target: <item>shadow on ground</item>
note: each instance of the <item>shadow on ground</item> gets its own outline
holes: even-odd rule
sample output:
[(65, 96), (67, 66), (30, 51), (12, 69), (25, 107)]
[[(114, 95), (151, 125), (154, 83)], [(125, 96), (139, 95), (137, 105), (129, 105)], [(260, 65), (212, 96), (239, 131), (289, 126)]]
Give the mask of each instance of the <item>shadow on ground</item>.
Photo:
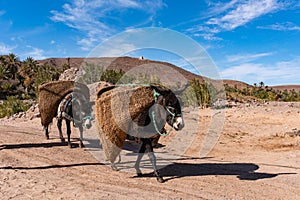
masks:
[(47, 143), (31, 143), (15, 144), (6, 144), (0, 145), (0, 150), (8, 149), (12, 149), (29, 148), (49, 148), (53, 147), (66, 146), (67, 143), (57, 142), (51, 142)]
[[(296, 174), (294, 173), (286, 173), (274, 174), (272, 173), (254, 172), (259, 169), (258, 165), (251, 163), (203, 163), (199, 164), (179, 163), (173, 163), (161, 169), (160, 170), (161, 175), (165, 177), (165, 181), (173, 179), (185, 177), (200, 176), (214, 176), (218, 175), (222, 176), (226, 175), (231, 176), (237, 176), (238, 179), (243, 180), (255, 181), (256, 180), (269, 178), (273, 178), (279, 175), (290, 174)], [(146, 173), (141, 177), (153, 177), (153, 173)], [(138, 179), (138, 176), (133, 177)]]
[(105, 165), (101, 163), (76, 163), (74, 164), (70, 164), (54, 165), (41, 166), (31, 167), (26, 167), (10, 166), (0, 167), (0, 169), (5, 170), (42, 170), (51, 169), (62, 168), (66, 168), (82, 166), (86, 166)]

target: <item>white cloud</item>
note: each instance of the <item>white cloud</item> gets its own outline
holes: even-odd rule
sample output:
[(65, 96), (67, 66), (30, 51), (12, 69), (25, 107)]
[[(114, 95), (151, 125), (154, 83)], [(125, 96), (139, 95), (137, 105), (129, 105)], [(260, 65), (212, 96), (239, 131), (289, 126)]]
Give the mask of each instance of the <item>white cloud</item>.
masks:
[(240, 26), (242, 26), (246, 24), (256, 18), (266, 14), (279, 8), (278, 1), (274, 0), (258, 0), (242, 1), (242, 2), (234, 0), (232, 4), (235, 7), (232, 9), (224, 15), (219, 17), (211, 18), (207, 23), (207, 24), (212, 25), (216, 25), (225, 30), (232, 30)]
[(191, 28), (190, 28), (186, 30), (187, 32), (192, 33), (193, 36), (197, 37), (201, 37), (206, 40), (213, 41), (218, 40), (222, 40), (222, 38), (217, 37), (214, 35), (220, 32), (220, 30), (219, 29), (215, 27), (211, 27), (199, 25), (196, 26)]
[[(22, 51), (26, 53), (18, 53), (20, 57), (22, 60), (28, 58), (26, 57), (31, 57), (35, 59), (44, 59), (47, 57), (45, 56), (44, 55), (44, 50), (34, 47), (27, 45)], [(1, 43), (0, 44), (0, 55), (6, 55), (10, 53), (16, 53), (12, 51), (15, 51), (17, 48), (17, 46), (9, 46), (5, 44)]]
[(90, 50), (91, 46), (92, 48), (95, 41), (96, 43), (97, 39), (94, 37), (88, 37), (90, 38), (85, 38), (81, 39), (78, 41), (77, 42), (81, 47), (82, 50), (86, 51)]
[(260, 63), (247, 63), (230, 67), (221, 71), (221, 75), (223, 79), (232, 79), (246, 82), (250, 84), (257, 83), (261, 81), (265, 82), (267, 85), (288, 84), (300, 84), (299, 78), (300, 66), (300, 58), (296, 58), (289, 61), (283, 61), (272, 64), (265, 65)]
[(88, 57), (117, 57), (127, 55), (133, 51), (138, 49), (137, 48), (134, 44), (128, 43), (124, 42), (126, 41), (117, 40), (115, 41), (107, 41), (103, 43), (97, 47), (92, 51)]
[(232, 0), (226, 3), (214, 3), (210, 4), (211, 6), (205, 14), (206, 16), (202, 18), (202, 24), (200, 24), (191, 28), (187, 29), (187, 32), (195, 36), (201, 36), (207, 40), (219, 40), (222, 39), (216, 36), (216, 35), (221, 32), (234, 30), (239, 27), (243, 26), (260, 17), (264, 15), (284, 9), (290, 5), (287, 3), (283, 3), (282, 1), (274, 0)]
[(160, 10), (165, 7), (167, 6), (164, 2), (163, 4), (163, 0), (144, 0), (146, 1), (141, 1), (140, 3), (142, 10), (146, 11), (144, 12), (150, 12), (148, 13), (154, 14), (159, 10)]
[(241, 65), (233, 66), (221, 71), (221, 75), (223, 79), (231, 79), (243, 81), (250, 83), (254, 81), (255, 82), (261, 74), (265, 73), (263, 66), (260, 64), (247, 63)]
[(248, 62), (259, 59), (260, 58), (270, 56), (274, 54), (273, 52), (264, 52), (266, 53), (250, 54), (239, 54), (226, 56), (227, 62), (232, 62), (230, 63), (235, 62), (235, 63), (238, 62), (243, 63)]
[(121, 7), (130, 8), (130, 7), (133, 8), (138, 8), (140, 5), (136, 2), (132, 0), (118, 0), (116, 3), (120, 5)]
[(211, 6), (209, 10), (208, 11), (207, 15), (210, 16), (215, 16), (219, 15), (224, 12), (228, 10), (229, 9), (230, 9), (234, 8), (239, 1), (240, 0), (231, 0), (231, 1), (224, 3), (220, 2), (214, 3), (209, 4), (209, 6)]
[(290, 22), (287, 22), (283, 23), (277, 23), (272, 25), (262, 26), (258, 26), (258, 28), (263, 29), (267, 29), (279, 31), (300, 31), (300, 26), (293, 24), (295, 23)]
[(93, 47), (96, 42), (99, 42), (117, 32), (116, 28), (117, 29), (125, 30), (126, 27), (114, 27), (111, 25), (111, 21), (118, 20), (115, 16), (116, 12), (122, 12), (126, 10), (131, 9), (140, 10), (148, 14), (147, 20), (152, 19), (154, 14), (160, 9), (166, 5), (160, 0), (155, 0), (153, 1), (149, 0), (145, 1), (129, 0), (119, 0), (115, 1), (97, 0), (73, 0), (72, 3), (63, 5), (62, 11), (58, 11), (54, 10), (51, 11), (52, 15), (51, 20), (57, 22), (61, 22), (72, 28), (76, 29), (80, 31), (85, 34), (85, 37), (79, 39), (77, 44), (81, 45), (83, 50), (89, 50)]
[(16, 48), (15, 47), (9, 46), (5, 44), (1, 43), (0, 44), (0, 54), (5, 55), (13, 52), (11, 51)]
[(222, 38), (218, 37), (217, 38), (214, 34), (210, 33), (196, 33), (192, 35), (196, 37), (201, 37), (206, 40), (211, 41), (223, 40)]
[[(98, 17), (101, 17), (102, 13), (100, 12), (97, 14), (93, 14), (99, 5), (102, 1), (96, 2), (98, 1), (93, 1), (86, 3), (81, 0), (75, 0), (72, 5), (68, 4), (63, 4), (63, 12), (51, 11), (53, 15), (51, 18), (52, 20), (57, 22), (61, 22), (72, 28), (76, 29), (86, 34), (87, 39), (85, 40), (90, 40), (90, 43), (78, 41), (79, 45), (84, 44), (84, 48), (92, 47), (91, 43), (95, 40), (96, 37), (104, 37), (108, 36), (107, 33), (113, 31), (102, 22), (98, 20)], [(89, 45), (88, 47), (85, 45)]]
[(27, 57), (31, 57), (35, 59), (35, 60), (39, 60), (44, 59), (47, 57), (45, 56), (44, 55), (44, 50), (34, 47), (30, 46), (25, 46), (29, 49), (27, 50), (26, 51), (26, 52), (20, 55), (21, 59), (26, 59)]
[(192, 32), (204, 32), (215, 33), (219, 33), (220, 31), (219, 29), (215, 27), (211, 27), (199, 25), (196, 26), (188, 29), (187, 30), (187, 31)]

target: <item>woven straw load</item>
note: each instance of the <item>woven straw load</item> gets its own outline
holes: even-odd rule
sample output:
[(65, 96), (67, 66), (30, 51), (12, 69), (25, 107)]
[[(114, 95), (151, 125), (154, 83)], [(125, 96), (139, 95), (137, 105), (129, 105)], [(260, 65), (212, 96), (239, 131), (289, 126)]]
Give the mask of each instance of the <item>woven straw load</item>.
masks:
[(131, 123), (133, 119), (137, 118), (142, 111), (154, 104), (154, 100), (153, 89), (149, 86), (122, 86), (118, 87), (109, 87), (101, 89), (98, 93), (95, 102), (96, 116), (96, 120), (98, 127), (98, 131), (102, 147), (105, 153), (108, 160), (113, 163), (120, 152), (123, 145), (125, 141), (127, 136), (127, 132)]
[(73, 91), (78, 94), (81, 94), (85, 96), (85, 98), (89, 100), (90, 96), (88, 87), (84, 84), (76, 83), (73, 81), (53, 81), (40, 85), (38, 89), (39, 95), (39, 109), (41, 116), (41, 123), (44, 127), (49, 125), (52, 121), (53, 119), (56, 115), (59, 104), (64, 97), (69, 93), (73, 92)]

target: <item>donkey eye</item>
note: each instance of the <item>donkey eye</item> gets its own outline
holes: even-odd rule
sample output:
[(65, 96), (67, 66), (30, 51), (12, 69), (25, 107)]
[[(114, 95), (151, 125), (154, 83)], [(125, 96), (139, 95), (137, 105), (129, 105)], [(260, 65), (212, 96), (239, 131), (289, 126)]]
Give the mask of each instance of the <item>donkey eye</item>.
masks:
[(172, 108), (174, 107), (168, 106), (168, 108), (170, 111), (174, 111), (176, 109)]
[(168, 104), (167, 105), (168, 108), (171, 107), (171, 104), (170, 103)]

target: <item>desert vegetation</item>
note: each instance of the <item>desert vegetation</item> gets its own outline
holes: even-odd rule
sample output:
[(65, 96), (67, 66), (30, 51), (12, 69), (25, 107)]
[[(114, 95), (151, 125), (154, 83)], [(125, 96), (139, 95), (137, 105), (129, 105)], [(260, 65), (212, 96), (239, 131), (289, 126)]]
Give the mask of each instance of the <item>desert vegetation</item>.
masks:
[[(38, 86), (45, 82), (58, 80), (60, 76), (63, 72), (71, 67), (70, 62), (70, 58), (66, 58), (64, 63), (59, 65), (55, 65), (50, 62), (42, 64), (30, 57), (22, 61), (14, 54), (12, 54), (0, 56), (0, 117), (8, 116), (18, 112), (25, 111), (31, 104), (37, 100), (38, 96)], [(115, 84), (129, 84), (133, 83), (138, 84), (161, 83), (159, 77), (146, 74), (128, 75), (121, 69), (117, 70), (113, 69), (105, 70), (105, 68), (99, 64), (83, 62), (81, 66), (84, 74), (77, 81), (86, 84), (94, 83), (99, 81), (103, 81)], [(227, 99), (231, 101), (244, 102), (255, 100), (276, 101), (300, 101), (300, 92), (293, 90), (275, 90), (271, 87), (265, 86), (263, 82), (251, 86), (240, 89), (236, 86), (230, 86), (226, 83), (224, 86)], [(215, 88), (214, 85), (201, 79), (195, 78), (189, 81), (189, 86), (181, 96), (182, 100), (183, 106), (191, 106), (210, 107), (218, 97), (218, 94), (225, 92)], [(180, 88), (181, 82), (174, 87)], [(29, 102), (28, 100), (34, 100)]]
[(40, 84), (48, 81), (57, 80), (60, 74), (70, 66), (67, 63), (62, 66), (57, 68), (48, 64), (41, 65), (35, 60), (31, 56), (22, 61), (18, 58), (15, 54), (11, 53), (12, 54), (0, 56), (0, 99), (2, 103), (0, 105), (0, 117), (8, 116), (18, 112), (24, 111), (28, 109), (31, 105), (33, 101), (27, 101), (30, 100), (37, 100), (37, 89)]
[(242, 89), (238, 89), (238, 87), (237, 86), (231, 87), (227, 84), (223, 85), (225, 86), (226, 95), (229, 100), (238, 101), (244, 102), (246, 100), (254, 100), (252, 99), (260, 100), (273, 101), (294, 102), (300, 101), (300, 92), (295, 91), (295, 89), (289, 90), (286, 89), (282, 90), (275, 90), (271, 87), (267, 86), (265, 86), (263, 82), (258, 83), (260, 84), (255, 83), (250, 87), (246, 87)]
[(14, 54), (13, 53), (4, 56), (0, 56), (0, 93), (0, 99), (4, 100), (11, 96), (14, 96), (18, 99), (36, 99), (38, 86), (42, 83), (54, 80), (58, 80), (59, 76), (62, 72), (70, 67), (67, 63), (60, 67), (55, 67), (48, 64), (38, 64), (38, 62), (31, 57), (29, 57), (22, 61)]

